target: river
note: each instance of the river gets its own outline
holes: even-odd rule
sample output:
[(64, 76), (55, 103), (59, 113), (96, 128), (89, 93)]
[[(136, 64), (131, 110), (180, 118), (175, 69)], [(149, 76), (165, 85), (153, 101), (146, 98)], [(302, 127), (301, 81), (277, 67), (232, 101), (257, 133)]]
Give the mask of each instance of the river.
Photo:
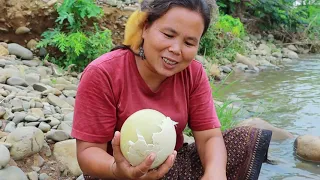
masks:
[(226, 84), (234, 82), (231, 87), (223, 91), (225, 93), (220, 96), (224, 99), (229, 98), (235, 99), (235, 97), (240, 100), (246, 109), (250, 110), (255, 109), (255, 112), (250, 112), (250, 114), (238, 114), (238, 120), (254, 116), (257, 116), (267, 121), (273, 125), (291, 132), (296, 137), (293, 139), (280, 142), (271, 142), (269, 150), (269, 159), (277, 161), (277, 165), (263, 164), (259, 179), (264, 180), (284, 180), (320, 179), (320, 164), (315, 164), (298, 159), (294, 154), (293, 146), (295, 138), (300, 135), (311, 134), (309, 135), (320, 136), (320, 55), (309, 55), (303, 57), (298, 61), (287, 65), (280, 70), (264, 71), (257, 74), (241, 74), (243, 75), (234, 74), (229, 77)]

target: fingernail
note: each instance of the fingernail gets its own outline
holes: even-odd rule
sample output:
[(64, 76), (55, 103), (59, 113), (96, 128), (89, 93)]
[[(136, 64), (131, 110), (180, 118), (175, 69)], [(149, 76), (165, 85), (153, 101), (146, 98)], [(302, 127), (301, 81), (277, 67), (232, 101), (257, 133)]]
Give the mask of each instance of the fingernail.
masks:
[(155, 157), (155, 154), (152, 153), (149, 158), (150, 158), (151, 161), (154, 161)]

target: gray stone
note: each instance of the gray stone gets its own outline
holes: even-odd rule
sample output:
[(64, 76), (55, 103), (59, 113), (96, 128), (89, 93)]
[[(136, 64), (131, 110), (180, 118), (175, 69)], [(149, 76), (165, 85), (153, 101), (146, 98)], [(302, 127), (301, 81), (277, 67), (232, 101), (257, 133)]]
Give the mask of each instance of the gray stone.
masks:
[(70, 138), (69, 134), (62, 130), (57, 130), (51, 129), (48, 133), (47, 131), (46, 138), (49, 139), (50, 139), (58, 142), (66, 140)]
[(15, 55), (22, 58), (23, 59), (29, 60), (33, 59), (33, 53), (28, 49), (18, 44), (14, 43), (10, 43), (9, 45), (8, 43), (8, 49), (10, 54)]
[(40, 129), (44, 132), (46, 132), (50, 131), (51, 127), (50, 125), (45, 122), (41, 122), (38, 127)]
[(0, 145), (0, 155), (1, 153), (0, 160), (0, 170), (4, 168), (9, 163), (10, 159), (10, 153), (7, 147), (1, 144)]
[(233, 70), (229, 67), (227, 66), (223, 66), (219, 67), (221, 68), (223, 72), (228, 73), (229, 73)]
[(16, 128), (16, 124), (14, 122), (10, 121), (6, 126), (4, 130), (5, 132), (9, 132), (9, 133), (13, 132)]
[(22, 121), (24, 120), (24, 119), (27, 115), (27, 113), (23, 112), (15, 112), (14, 114), (14, 118), (11, 120), (15, 123), (18, 124)]
[(22, 63), (27, 66), (30, 67), (34, 67), (39, 66), (40, 62), (36, 60), (22, 60)]
[(13, 145), (10, 150), (11, 157), (15, 160), (20, 160), (31, 155), (38, 153), (41, 149), (44, 143), (44, 136), (43, 132), (39, 129), (35, 127), (31, 126), (27, 127), (23, 127), (19, 128), (16, 129), (7, 136), (6, 142), (10, 143)]
[(39, 176), (39, 180), (48, 180), (51, 178), (45, 173), (41, 173)]
[(0, 170), (0, 174), (1, 180), (28, 180), (28, 179), (24, 172), (19, 168), (15, 166), (9, 166), (4, 169)]
[(65, 96), (70, 97), (76, 97), (76, 91), (74, 90), (63, 90), (62, 92)]
[(48, 88), (48, 86), (44, 84), (40, 83), (36, 83), (32, 85), (34, 90), (41, 92), (46, 91)]
[(36, 171), (32, 171), (32, 172), (27, 173), (27, 175), (29, 179), (30, 180), (38, 180), (38, 175)]
[(52, 127), (53, 126), (59, 125), (60, 124), (60, 120), (57, 119), (51, 116), (49, 117), (48, 117), (45, 119), (49, 121), (49, 125)]
[(69, 105), (69, 104), (58, 97), (50, 93), (47, 97), (48, 98), (48, 102), (53, 105), (56, 106), (58, 106), (62, 108), (69, 108), (73, 106)]
[(25, 87), (27, 86), (27, 82), (23, 79), (19, 77), (11, 77), (7, 79), (7, 84), (13, 86), (25, 86)]
[(35, 73), (29, 73), (31, 74), (27, 74), (25, 75), (25, 79), (27, 83), (27, 84), (33, 86), (33, 84), (41, 82), (40, 81), (40, 75)]
[(32, 122), (37, 121), (41, 118), (39, 116), (31, 115), (30, 114), (26, 116), (25, 119), (27, 121)]

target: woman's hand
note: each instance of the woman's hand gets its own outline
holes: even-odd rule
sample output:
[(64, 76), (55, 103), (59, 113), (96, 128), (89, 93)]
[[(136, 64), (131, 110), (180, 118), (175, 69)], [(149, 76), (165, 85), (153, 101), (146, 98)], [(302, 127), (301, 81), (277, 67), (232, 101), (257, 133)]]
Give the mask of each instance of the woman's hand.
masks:
[(117, 179), (127, 179), (142, 180), (161, 179), (169, 170), (173, 165), (177, 152), (175, 151), (171, 154), (161, 166), (156, 169), (152, 170), (149, 171), (150, 168), (155, 159), (155, 154), (151, 153), (142, 163), (134, 167), (128, 162), (122, 154), (121, 152), (120, 145), (120, 132), (117, 131), (115, 134), (113, 141), (112, 139), (113, 154), (115, 161), (113, 165), (111, 166), (111, 170), (116, 178)]

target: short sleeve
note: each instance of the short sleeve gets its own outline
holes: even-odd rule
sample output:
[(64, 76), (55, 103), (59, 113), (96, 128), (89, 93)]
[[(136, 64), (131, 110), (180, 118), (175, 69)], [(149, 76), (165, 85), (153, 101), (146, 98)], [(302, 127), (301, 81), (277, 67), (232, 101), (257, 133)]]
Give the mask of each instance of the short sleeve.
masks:
[(74, 117), (71, 136), (77, 139), (90, 142), (97, 143), (105, 143), (111, 140), (113, 137), (116, 124), (116, 106), (115, 99), (113, 95), (112, 88), (109, 77), (107, 72), (103, 71), (97, 66), (89, 65), (85, 70), (81, 78), (78, 88), (76, 97), (74, 113)]
[(189, 117), (188, 124), (190, 128), (191, 129), (197, 131), (206, 130), (214, 128), (219, 128), (221, 125), (216, 112), (212, 96), (212, 92), (208, 78), (205, 71), (203, 67), (201, 65), (201, 67), (193, 76), (193, 85), (191, 89), (189, 100)]

